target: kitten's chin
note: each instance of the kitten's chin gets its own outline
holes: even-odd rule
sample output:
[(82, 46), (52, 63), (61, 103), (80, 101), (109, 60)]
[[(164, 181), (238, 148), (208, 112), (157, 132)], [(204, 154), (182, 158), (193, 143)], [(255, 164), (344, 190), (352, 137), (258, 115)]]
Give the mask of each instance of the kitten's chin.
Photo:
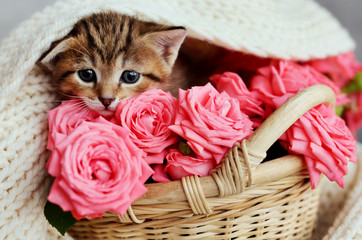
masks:
[(108, 110), (98, 110), (97, 112), (102, 116), (107, 117), (111, 117), (115, 112), (116, 111)]
[(98, 101), (94, 101), (86, 100), (84, 101), (87, 106), (94, 111), (98, 113), (102, 116), (107, 117), (112, 117), (114, 114), (116, 110), (117, 103), (118, 103), (117, 101), (113, 101), (111, 105), (109, 105), (107, 109)]

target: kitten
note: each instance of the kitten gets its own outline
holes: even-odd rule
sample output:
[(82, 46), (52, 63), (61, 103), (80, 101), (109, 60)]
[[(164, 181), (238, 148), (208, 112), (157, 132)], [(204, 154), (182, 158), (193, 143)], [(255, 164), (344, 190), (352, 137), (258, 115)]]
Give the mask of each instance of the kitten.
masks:
[(56, 88), (64, 95), (80, 99), (90, 108), (104, 115), (111, 115), (120, 101), (153, 88), (159, 88), (176, 94), (179, 87), (184, 88), (188, 87), (182, 70), (178, 69), (172, 71), (180, 47), (186, 36), (186, 29), (182, 27), (170, 27), (142, 21), (114, 12), (103, 12), (88, 16), (77, 22), (69, 34), (62, 39), (53, 43), (50, 49), (41, 56), (40, 62), (51, 71)]

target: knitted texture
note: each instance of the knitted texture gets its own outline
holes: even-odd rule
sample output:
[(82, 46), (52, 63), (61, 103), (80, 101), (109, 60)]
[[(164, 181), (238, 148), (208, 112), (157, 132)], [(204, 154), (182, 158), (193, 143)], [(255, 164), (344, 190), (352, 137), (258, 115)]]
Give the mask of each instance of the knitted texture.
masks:
[(327, 234), (324, 236), (323, 240), (347, 240), (356, 239), (354, 240), (362, 239), (362, 161), (362, 145), (359, 145), (359, 159), (355, 175), (353, 181), (350, 182), (352, 183), (351, 190), (347, 194), (343, 208), (339, 208), (339, 212), (333, 224), (329, 229)]
[(31, 73), (21, 85), (19, 91), (10, 98), (0, 98), (0, 105), (0, 172), (0, 239), (44, 239), (47, 231), (47, 226), (46, 221), (43, 215), (43, 209), (49, 185), (49, 181), (44, 170), (44, 165), (49, 156), (45, 150), (47, 139), (47, 119), (46, 112), (51, 106), (51, 100), (53, 97), (50, 93), (48, 85), (48, 80)]
[(42, 53), (48, 49), (52, 41), (59, 39), (70, 31), (74, 23), (82, 17), (91, 13), (109, 9), (136, 16), (144, 20), (165, 24), (186, 26), (190, 37), (206, 40), (220, 46), (260, 56), (300, 60), (324, 57), (350, 51), (355, 47), (349, 35), (329, 13), (311, 0), (272, 0), (264, 1), (230, 0), (226, 1), (206, 0), (197, 1), (181, 0), (83, 0), (60, 1), (34, 16), (14, 30), (8, 38), (3, 41), (0, 47), (0, 217), (0, 239), (55, 239), (59, 237), (43, 217), (43, 210), (50, 183), (49, 178), (44, 167), (48, 157), (46, 149), (47, 135), (47, 110), (54, 106), (54, 96), (49, 86), (49, 79), (32, 71), (35, 63)]
[[(318, 223), (314, 233), (315, 237), (314, 239), (322, 239), (328, 232), (336, 218), (339, 216), (347, 214), (348, 209), (344, 210), (344, 214), (341, 210), (347, 203), (346, 199), (353, 195), (356, 190), (356, 185), (358, 182), (358, 176), (362, 175), (362, 166), (359, 159), (358, 163), (359, 164), (351, 163), (348, 166), (348, 175), (345, 176), (345, 185), (343, 189), (338, 186), (335, 182), (330, 182), (325, 178), (323, 178), (321, 189), (320, 204), (318, 214)], [(360, 145), (359, 147), (358, 155), (360, 160), (362, 158), (362, 149)], [(354, 202), (350, 202), (349, 204), (354, 204)], [(362, 206), (360, 206), (360, 211), (362, 210)], [(334, 229), (337, 225), (333, 227)], [(362, 222), (358, 223), (362, 224)], [(362, 227), (360, 224), (360, 228)]]

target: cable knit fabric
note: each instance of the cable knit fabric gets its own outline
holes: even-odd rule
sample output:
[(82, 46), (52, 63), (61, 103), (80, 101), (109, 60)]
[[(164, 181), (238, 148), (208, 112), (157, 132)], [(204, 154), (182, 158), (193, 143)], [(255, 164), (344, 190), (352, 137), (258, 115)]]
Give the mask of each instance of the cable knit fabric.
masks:
[(46, 221), (43, 215), (43, 210), (49, 185), (49, 181), (44, 170), (44, 166), (49, 154), (45, 150), (47, 139), (47, 117), (46, 112), (52, 105), (51, 100), (54, 98), (49, 90), (48, 79), (31, 73), (22, 83), (17, 93), (7, 98), (0, 98), (0, 197), (0, 239), (45, 239), (47, 235), (47, 226)]
[(348, 166), (348, 174), (345, 178), (345, 185), (344, 189), (340, 188), (336, 183), (327, 181), (325, 177), (323, 182), (322, 180), (320, 203), (318, 214), (318, 222), (317, 227), (315, 230), (314, 239), (321, 239), (325, 240), (330, 239), (353, 239), (362, 228), (362, 217), (361, 213), (362, 209), (361, 201), (362, 197), (362, 152), (362, 145), (359, 143), (357, 152), (358, 158), (357, 164), (351, 163)]
[[(47, 77), (37, 74), (33, 66), (41, 54), (49, 48), (51, 42), (65, 36), (80, 18), (86, 15), (104, 10), (112, 10), (162, 24), (181, 25), (187, 27), (189, 36), (209, 42), (230, 49), (267, 57), (301, 60), (331, 56), (353, 50), (354, 42), (332, 15), (311, 0), (227, 0), (202, 0), (198, 1), (182, 0), (82, 0), (60, 1), (36, 14), (19, 26), (0, 44), (0, 220), (0, 239), (53, 239), (62, 238), (48, 224), (43, 215), (43, 209), (50, 184), (50, 180), (44, 168), (49, 154), (46, 150), (47, 134), (47, 111), (55, 105), (56, 101)], [(343, 210), (350, 218), (357, 219), (355, 215), (348, 215), (352, 206)], [(337, 226), (331, 230), (330, 234), (340, 234)], [(343, 216), (337, 219), (344, 220)]]
[[(333, 224), (323, 238), (323, 240), (357, 240), (362, 239), (362, 161), (362, 146), (360, 143), (358, 154), (359, 158), (358, 161), (358, 165), (355, 165), (353, 170), (350, 176), (348, 190), (343, 194), (334, 194), (336, 198), (334, 200), (331, 204), (335, 203), (333, 207), (338, 211), (338, 213), (334, 219)], [(322, 201), (329, 202), (330, 200), (322, 198)], [(336, 191), (330, 190), (335, 193)]]

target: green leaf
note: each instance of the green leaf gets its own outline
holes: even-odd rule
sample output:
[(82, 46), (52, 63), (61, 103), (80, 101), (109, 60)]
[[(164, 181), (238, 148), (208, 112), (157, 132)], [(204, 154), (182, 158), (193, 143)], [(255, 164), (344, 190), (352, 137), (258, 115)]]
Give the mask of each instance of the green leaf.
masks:
[(64, 235), (70, 227), (74, 225), (77, 221), (72, 215), (71, 212), (64, 212), (59, 206), (52, 203), (48, 201), (45, 206), (44, 209), (44, 214), (49, 223), (58, 230), (60, 234)]
[(183, 141), (179, 142), (179, 151), (184, 155), (190, 155), (192, 154), (192, 150), (186, 142), (181, 142)]
[(362, 90), (362, 72), (358, 72), (360, 73), (357, 73), (352, 81), (347, 84), (342, 90), (343, 93), (352, 93), (361, 92)]
[(345, 106), (339, 106), (335, 108), (336, 115), (338, 116), (342, 116), (345, 110)]

